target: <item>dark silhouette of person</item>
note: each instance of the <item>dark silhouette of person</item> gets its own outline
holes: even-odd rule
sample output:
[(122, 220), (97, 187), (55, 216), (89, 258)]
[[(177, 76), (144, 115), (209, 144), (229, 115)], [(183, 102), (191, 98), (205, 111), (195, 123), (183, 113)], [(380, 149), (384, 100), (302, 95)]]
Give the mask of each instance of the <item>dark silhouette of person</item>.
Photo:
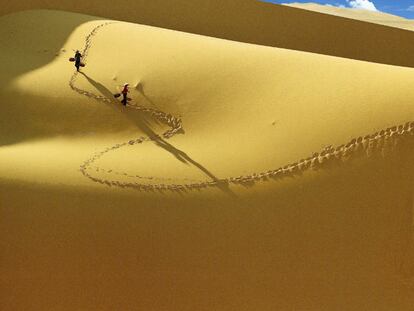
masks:
[(82, 56), (80, 52), (78, 51), (80, 50), (77, 50), (74, 57), (75, 59), (75, 66), (78, 72), (79, 72), (79, 70), (81, 62), (81, 58)]
[(129, 91), (128, 88), (129, 84), (127, 83), (125, 83), (123, 87), (123, 89), (121, 93), (122, 93), (123, 97), (122, 101), (121, 101), (125, 107), (127, 104), (127, 99), (128, 101), (127, 95)]

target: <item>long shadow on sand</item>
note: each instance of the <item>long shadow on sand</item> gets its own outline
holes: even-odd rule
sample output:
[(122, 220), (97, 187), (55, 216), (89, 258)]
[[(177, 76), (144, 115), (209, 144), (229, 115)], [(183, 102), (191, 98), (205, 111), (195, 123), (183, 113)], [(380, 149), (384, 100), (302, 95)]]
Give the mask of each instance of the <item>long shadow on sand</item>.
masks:
[[(147, 114), (136, 110), (130, 109), (126, 115), (129, 119), (155, 143), (155, 145), (163, 149), (168, 152), (181, 162), (188, 165), (192, 165), (201, 171), (214, 181), (221, 181), (217, 177), (201, 164), (194, 160), (189, 155), (170, 144), (159, 135), (152, 130), (150, 121)], [(110, 103), (105, 103), (117, 111), (124, 110), (123, 106), (119, 105), (119, 102), (114, 99), (111, 91), (102, 84), (96, 81), (83, 72), (78, 72), (85, 77), (90, 84), (104, 96), (110, 100)], [(223, 182), (219, 182), (217, 187), (227, 193), (234, 196), (227, 183)]]

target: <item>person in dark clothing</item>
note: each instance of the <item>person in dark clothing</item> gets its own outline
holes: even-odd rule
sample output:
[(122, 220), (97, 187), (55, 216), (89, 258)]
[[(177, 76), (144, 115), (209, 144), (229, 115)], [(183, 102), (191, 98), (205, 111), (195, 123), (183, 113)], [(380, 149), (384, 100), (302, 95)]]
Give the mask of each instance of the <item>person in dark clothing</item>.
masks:
[(78, 49), (75, 54), (75, 66), (78, 72), (80, 67), (81, 62), (81, 58), (82, 56), (80, 52), (79, 51)]
[(121, 93), (122, 93), (123, 97), (122, 101), (120, 102), (122, 102), (124, 106), (126, 106), (128, 98), (127, 97), (128, 91), (129, 93), (128, 86), (130, 84), (126, 83), (125, 83), (123, 87), (123, 89)]

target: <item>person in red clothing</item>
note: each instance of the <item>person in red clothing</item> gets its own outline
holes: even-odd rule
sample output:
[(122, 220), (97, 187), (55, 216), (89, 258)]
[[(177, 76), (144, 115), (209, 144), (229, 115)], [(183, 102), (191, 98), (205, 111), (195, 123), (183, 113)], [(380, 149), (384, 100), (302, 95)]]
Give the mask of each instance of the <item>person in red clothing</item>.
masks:
[(125, 83), (123, 87), (123, 89), (121, 93), (122, 93), (123, 97), (122, 101), (120, 102), (122, 102), (124, 106), (126, 106), (128, 98), (127, 97), (128, 92), (129, 92), (128, 88), (129, 84), (127, 83)]

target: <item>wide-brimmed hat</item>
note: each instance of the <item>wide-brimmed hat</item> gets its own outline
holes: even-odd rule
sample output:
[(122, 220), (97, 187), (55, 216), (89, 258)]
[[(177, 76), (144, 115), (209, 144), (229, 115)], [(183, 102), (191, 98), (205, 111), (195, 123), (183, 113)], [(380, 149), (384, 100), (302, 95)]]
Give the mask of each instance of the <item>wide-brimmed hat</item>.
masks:
[(123, 87), (124, 86), (128, 86), (130, 84), (128, 83), (124, 83)]

